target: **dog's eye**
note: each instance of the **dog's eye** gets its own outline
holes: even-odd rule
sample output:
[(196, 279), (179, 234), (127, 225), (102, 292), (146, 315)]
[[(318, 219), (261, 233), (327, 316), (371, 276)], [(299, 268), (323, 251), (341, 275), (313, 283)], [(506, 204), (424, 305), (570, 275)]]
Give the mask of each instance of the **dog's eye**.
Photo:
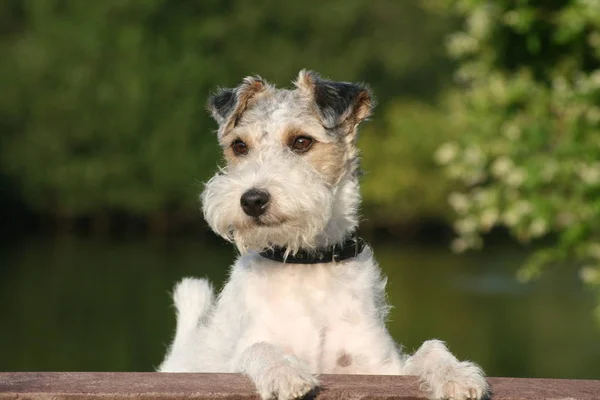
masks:
[(244, 142), (240, 139), (236, 139), (232, 142), (231, 147), (233, 151), (236, 155), (246, 155), (248, 152), (248, 147), (245, 142)]
[(290, 146), (293, 151), (297, 153), (301, 153), (305, 152), (310, 149), (314, 141), (314, 139), (310, 137), (306, 136), (296, 136), (291, 142)]

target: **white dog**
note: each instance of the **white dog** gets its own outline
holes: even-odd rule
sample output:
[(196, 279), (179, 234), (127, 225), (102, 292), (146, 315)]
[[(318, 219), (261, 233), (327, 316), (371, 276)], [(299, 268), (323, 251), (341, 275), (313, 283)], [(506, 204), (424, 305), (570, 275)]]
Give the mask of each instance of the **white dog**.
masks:
[(386, 279), (382, 277), (371, 250), (354, 233), (358, 225), (359, 191), (359, 161), (356, 143), (358, 125), (371, 114), (373, 100), (370, 91), (362, 85), (325, 80), (313, 72), (301, 71), (292, 90), (278, 89), (257, 77), (247, 77), (238, 88), (220, 90), (209, 102), (210, 109), (219, 126), (218, 137), (228, 165), (209, 181), (202, 196), (204, 216), (214, 231), (236, 244), (242, 254), (233, 265), (230, 278), (216, 300), (207, 280), (187, 278), (178, 284), (174, 293), (178, 321), (174, 341), (159, 371), (166, 372), (241, 372), (250, 377), (263, 399), (291, 399), (301, 397), (317, 387), (319, 374), (404, 374), (420, 376), (423, 390), (432, 398), (479, 399), (488, 394), (488, 386), (481, 369), (472, 363), (458, 361), (439, 340), (426, 341), (412, 356), (403, 355), (387, 331), (385, 324), (389, 308), (385, 295)]

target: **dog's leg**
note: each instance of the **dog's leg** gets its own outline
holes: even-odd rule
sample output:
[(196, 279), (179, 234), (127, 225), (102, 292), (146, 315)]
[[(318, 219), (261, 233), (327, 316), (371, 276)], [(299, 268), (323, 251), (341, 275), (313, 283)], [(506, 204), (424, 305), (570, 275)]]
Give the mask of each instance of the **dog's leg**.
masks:
[(453, 399), (457, 400), (472, 399), (478, 400), (489, 394), (489, 387), (485, 379), (483, 371), (474, 363), (466, 361), (460, 362), (447, 348), (444, 343), (438, 340), (431, 340), (425, 342), (413, 355), (407, 358), (403, 371), (404, 374), (419, 376), (423, 389), (433, 399)]
[(262, 399), (270, 399), (287, 400), (302, 397), (318, 386), (318, 381), (312, 374), (308, 365), (293, 355), (286, 354), (277, 346), (264, 342), (260, 342), (252, 345), (245, 350), (237, 362), (236, 369), (250, 377), (256, 386)]
[(173, 294), (174, 303), (176, 308), (177, 320), (175, 337), (164, 361), (159, 368), (159, 372), (189, 372), (197, 369), (197, 360), (193, 357), (198, 357), (198, 353), (191, 349), (195, 349), (198, 343), (199, 327), (203, 323), (202, 319), (208, 314), (213, 302), (213, 290), (209, 282), (205, 279), (185, 278), (176, 285)]

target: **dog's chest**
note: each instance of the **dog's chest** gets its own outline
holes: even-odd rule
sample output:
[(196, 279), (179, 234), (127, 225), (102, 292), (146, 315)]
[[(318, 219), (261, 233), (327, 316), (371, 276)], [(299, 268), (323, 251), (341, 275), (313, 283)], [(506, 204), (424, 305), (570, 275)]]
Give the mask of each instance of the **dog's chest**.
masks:
[(280, 268), (272, 268), (267, 272), (263, 270), (249, 275), (246, 300), (249, 304), (256, 303), (253, 312), (259, 313), (261, 318), (266, 319), (273, 316), (279, 321), (283, 318), (287, 320), (294, 318), (302, 318), (309, 317), (313, 320), (327, 320), (335, 316), (336, 308), (329, 304), (334, 297), (340, 301), (344, 297), (351, 297), (349, 286), (340, 284), (339, 271), (319, 265), (285, 265)]
[(344, 349), (345, 343), (353, 339), (368, 320), (365, 303), (370, 303), (360, 275), (352, 274), (352, 270), (345, 270), (343, 265), (285, 265), (280, 268), (258, 268), (246, 276), (244, 301), (245, 309), (252, 324), (253, 340), (264, 340), (278, 345), (287, 352), (296, 355), (309, 362), (315, 369), (331, 372)]

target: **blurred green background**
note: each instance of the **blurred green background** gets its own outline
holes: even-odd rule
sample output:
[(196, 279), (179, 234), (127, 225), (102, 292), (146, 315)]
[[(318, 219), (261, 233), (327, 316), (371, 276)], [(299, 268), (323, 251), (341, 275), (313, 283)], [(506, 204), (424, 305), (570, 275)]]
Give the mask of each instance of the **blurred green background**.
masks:
[[(206, 98), (218, 86), (235, 87), (245, 75), (258, 74), (279, 85), (288, 85), (302, 67), (338, 80), (369, 82), (379, 100), (374, 117), (362, 128), (364, 220), (360, 230), (373, 246), (384, 271), (390, 278), (391, 333), (410, 352), (426, 339), (443, 338), (458, 356), (479, 362), (489, 375), (570, 378), (600, 378), (600, 331), (594, 323), (595, 292), (578, 279), (582, 260), (566, 257), (538, 281), (524, 286), (515, 279), (516, 270), (540, 248), (552, 247), (562, 228), (549, 223), (544, 241), (528, 245), (501, 217), (483, 225), (488, 208), (469, 212), (489, 244), (481, 253), (455, 254), (449, 250), (458, 198), (469, 197), (475, 187), (497, 190), (494, 179), (472, 180), (512, 148), (487, 141), (514, 115), (500, 111), (522, 109), (484, 97), (473, 75), (532, 67), (534, 83), (551, 87), (540, 65), (557, 62), (564, 53), (575, 58), (556, 74), (569, 78), (577, 72), (590, 75), (599, 68), (596, 52), (588, 57), (587, 37), (598, 32), (598, 19), (582, 1), (554, 1), (531, 7), (530, 2), (349, 0), (286, 2), (277, 1), (69, 0), (3, 0), (0, 4), (0, 326), (0, 370), (86, 370), (149, 371), (159, 364), (175, 324), (168, 293), (174, 282), (186, 275), (208, 276), (220, 285), (234, 256), (233, 247), (214, 238), (202, 220), (197, 198), (203, 183), (214, 173), (221, 158), (213, 131), (216, 127), (205, 111)], [(572, 17), (558, 22), (574, 27), (560, 47), (545, 43), (556, 21), (547, 18), (561, 12)], [(476, 247), (479, 238), (461, 224), (452, 249)], [(593, 208), (580, 240), (596, 241), (599, 208)], [(572, 139), (582, 147), (596, 146), (597, 124)], [(558, 123), (537, 129), (534, 139), (544, 147)], [(528, 160), (527, 150), (541, 151), (522, 136), (519, 160)], [(599, 193), (595, 185), (576, 206), (580, 209)], [(541, 107), (523, 110), (532, 118), (544, 118)], [(490, 152), (484, 163), (459, 164)], [(543, 193), (532, 185), (516, 197)], [(584, 4), (584, 19), (570, 9)], [(593, 162), (598, 150), (586, 153)], [(447, 56), (447, 43), (456, 57)]]

